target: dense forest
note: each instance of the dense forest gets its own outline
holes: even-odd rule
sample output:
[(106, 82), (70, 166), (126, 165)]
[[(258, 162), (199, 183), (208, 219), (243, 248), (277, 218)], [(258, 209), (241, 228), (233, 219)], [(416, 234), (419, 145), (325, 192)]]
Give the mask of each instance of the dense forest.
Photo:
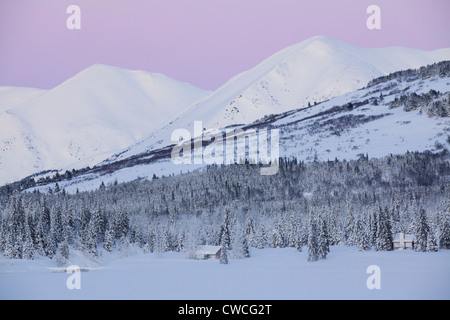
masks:
[(361, 155), (359, 160), (303, 163), (293, 159), (279, 159), (280, 171), (276, 176), (261, 176), (258, 165), (243, 164), (228, 166), (211, 166), (204, 170), (176, 176), (154, 178), (107, 186), (102, 184), (97, 191), (69, 194), (57, 187), (50, 193), (18, 193), (0, 196), (0, 254), (13, 259), (33, 259), (38, 256), (50, 257), (63, 265), (69, 258), (73, 249), (95, 258), (118, 249), (125, 254), (130, 247), (140, 247), (146, 252), (184, 251), (189, 256), (199, 244), (222, 245), (222, 262), (226, 263), (229, 249), (231, 258), (249, 258), (249, 247), (260, 248), (272, 247), (277, 248), (294, 247), (298, 250), (308, 249), (308, 260), (313, 261), (326, 258), (331, 246), (340, 245), (355, 246), (362, 250), (393, 250), (393, 235), (401, 232), (416, 234), (416, 251), (434, 251), (450, 248), (450, 154), (445, 150), (438, 154), (426, 153), (412, 153), (369, 160), (368, 155)]

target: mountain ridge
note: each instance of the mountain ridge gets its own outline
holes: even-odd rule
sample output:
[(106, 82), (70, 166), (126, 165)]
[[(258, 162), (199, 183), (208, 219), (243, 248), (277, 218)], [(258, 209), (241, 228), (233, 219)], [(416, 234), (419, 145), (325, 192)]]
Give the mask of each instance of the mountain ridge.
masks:
[[(166, 147), (171, 144), (171, 133), (180, 128), (193, 131), (193, 121), (202, 121), (205, 128), (211, 129), (252, 123), (267, 116), (305, 108), (316, 103), (338, 97), (361, 88), (375, 78), (400, 70), (416, 68), (442, 60), (450, 60), (450, 49), (442, 49), (430, 52), (400, 47), (382, 48), (360, 48), (323, 36), (317, 36), (281, 50), (253, 68), (234, 77), (214, 92), (202, 90), (159, 74), (142, 71), (134, 71), (98, 64), (91, 66), (51, 90), (35, 92), (29, 91), (12, 107), (0, 107), (0, 184), (14, 181), (41, 171), (56, 169), (77, 169), (98, 164), (113, 163)], [(2, 106), (2, 91), (0, 87), (0, 106)]]
[(185, 112), (174, 119), (168, 124), (147, 137), (107, 160), (112, 161), (118, 160), (156, 148), (168, 143), (173, 131), (180, 128), (192, 129), (194, 121), (201, 120), (207, 129), (222, 128), (232, 125), (250, 123), (271, 114), (277, 114), (305, 107), (361, 88), (375, 78), (400, 70), (413, 69), (444, 60), (450, 60), (450, 49), (442, 49), (430, 52), (402, 47), (380, 48), (359, 48), (325, 36), (317, 36), (284, 49), (268, 58), (255, 67), (234, 77), (216, 91), (190, 106)]
[(3, 152), (0, 156), (0, 183), (18, 179), (23, 174), (27, 175), (46, 169), (70, 167), (80, 168), (89, 165), (93, 165), (116, 152), (136, 142), (169, 120), (173, 114), (179, 112), (209, 92), (178, 81), (160, 74), (136, 71), (96, 64), (80, 72), (56, 87), (10, 108), (4, 113), (0, 114), (0, 121), (3, 125), (0, 137), (0, 148)]
[[(387, 77), (383, 77), (366, 87), (312, 106), (266, 117), (250, 124), (233, 126), (234, 129), (241, 129), (245, 132), (252, 130), (278, 129), (280, 138), (279, 143), (280, 157), (295, 158), (299, 161), (311, 162), (315, 161), (354, 160), (362, 157), (372, 159), (382, 158), (389, 155), (400, 155), (408, 152), (448, 152), (450, 143), (450, 99), (450, 61), (445, 61), (415, 70), (395, 73)], [(207, 164), (195, 165), (191, 164), (175, 165), (171, 160), (174, 142), (157, 148), (111, 161), (105, 161), (91, 169), (75, 172), (69, 180), (63, 177), (61, 179), (49, 178), (48, 174), (38, 175), (20, 183), (26, 189), (47, 192), (49, 187), (53, 189), (56, 182), (69, 193), (97, 189), (102, 182), (106, 185), (131, 181), (137, 179), (150, 179), (205, 168)], [(417, 101), (427, 101), (427, 105), (417, 105)], [(203, 147), (207, 147), (209, 139), (205, 138)], [(249, 143), (256, 143), (255, 138), (250, 138)], [(441, 113), (443, 107), (446, 111)]]

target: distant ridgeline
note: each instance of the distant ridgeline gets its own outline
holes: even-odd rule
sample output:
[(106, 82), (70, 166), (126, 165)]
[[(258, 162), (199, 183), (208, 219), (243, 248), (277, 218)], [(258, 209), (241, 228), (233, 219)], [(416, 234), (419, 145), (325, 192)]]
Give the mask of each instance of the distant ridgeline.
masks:
[(355, 161), (299, 162), (295, 159), (280, 159), (280, 172), (274, 176), (261, 176), (258, 165), (211, 166), (202, 171), (152, 180), (141, 180), (99, 188), (95, 191), (79, 193), (72, 195), (54, 189), (53, 194), (24, 193), (0, 197), (0, 253), (8, 258), (32, 259), (36, 256), (46, 256), (64, 264), (74, 249), (94, 258), (116, 250), (127, 252), (131, 248), (141, 248), (145, 252), (161, 252), (174, 251), (187, 253), (198, 245), (223, 246), (226, 237), (226, 246), (233, 251), (232, 257), (243, 258), (247, 246), (259, 248), (309, 247), (311, 262), (325, 257), (330, 246), (343, 244), (366, 250), (392, 250), (394, 235), (399, 233), (414, 234), (416, 238), (415, 248), (419, 251), (450, 249), (450, 155), (446, 149), (440, 153), (412, 153), (369, 160), (365, 154)]

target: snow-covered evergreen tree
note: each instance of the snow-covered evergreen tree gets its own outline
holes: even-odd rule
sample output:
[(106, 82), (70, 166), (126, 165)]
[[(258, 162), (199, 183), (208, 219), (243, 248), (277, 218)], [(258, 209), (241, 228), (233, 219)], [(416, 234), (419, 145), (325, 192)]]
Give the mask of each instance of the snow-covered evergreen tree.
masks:
[[(119, 241), (119, 251), (122, 257), (126, 257), (128, 254), (128, 249), (130, 244), (127, 236), (123, 233)], [(158, 253), (162, 253), (162, 251), (158, 251)]]
[(221, 240), (220, 238), (221, 245), (225, 245), (227, 249), (227, 250), (231, 249), (231, 244), (230, 225), (231, 221), (230, 212), (227, 208), (225, 212), (225, 217), (224, 222), (221, 228)]
[(249, 248), (246, 235), (246, 230), (242, 230), (239, 226), (236, 231), (237, 234), (234, 236), (232, 257), (235, 259), (240, 259), (249, 258), (250, 256)]
[(114, 222), (111, 222), (106, 232), (103, 247), (107, 252), (111, 253), (115, 243), (115, 229), (113, 223)]
[(34, 246), (31, 234), (31, 230), (28, 228), (27, 227), (25, 241), (23, 244), (22, 254), (22, 258), (26, 260), (33, 260), (34, 258)]
[(346, 217), (346, 224), (344, 230), (344, 237), (347, 245), (352, 246), (354, 246), (356, 241), (355, 222), (356, 221), (354, 216), (349, 207)]
[(4, 253), (4, 256), (9, 259), (16, 259), (17, 254), (15, 250), (15, 246), (13, 237), (12, 233), (8, 232), (8, 236), (6, 238)]
[(443, 220), (439, 238), (439, 245), (440, 249), (450, 249), (450, 206), (448, 206), (446, 210), (447, 210), (442, 220)]
[(97, 207), (93, 212), (91, 219), (93, 220), (94, 230), (95, 230), (98, 242), (104, 242), (105, 236), (105, 230), (106, 232), (104, 217), (103, 213), (100, 207)]
[(87, 248), (86, 249), (88, 254), (92, 255), (94, 257), (98, 257), (97, 238), (97, 233), (96, 226), (94, 220), (91, 219), (91, 220), (88, 227), (86, 244)]
[(378, 251), (393, 251), (393, 235), (391, 229), (391, 225), (389, 219), (388, 212), (387, 214), (387, 209), (383, 211), (384, 210), (380, 207), (378, 216), (377, 227), (377, 235), (375, 249)]
[(265, 225), (261, 225), (257, 233), (256, 246), (256, 248), (260, 249), (264, 249), (266, 247), (267, 239), (266, 230), (264, 226)]
[(370, 249), (369, 241), (369, 237), (366, 230), (367, 228), (365, 222), (362, 217), (358, 217), (355, 222), (355, 232), (356, 236), (355, 245), (357, 247), (361, 250), (366, 251)]
[(46, 247), (45, 241), (45, 237), (43, 229), (41, 220), (39, 220), (37, 225), (35, 239), (35, 245), (36, 253), (37, 253), (42, 256), (45, 256), (45, 252), (44, 248)]
[(415, 243), (415, 250), (419, 252), (424, 252), (427, 250), (428, 238), (429, 229), (427, 221), (426, 212), (423, 208), (420, 208), (420, 209), (417, 215), (415, 225), (415, 234), (416, 238)]
[(68, 260), (70, 255), (70, 251), (68, 237), (67, 233), (64, 233), (62, 242), (60, 247), (60, 251), (62, 258), (66, 261)]
[(48, 237), (45, 248), (44, 249), (46, 256), (50, 258), (53, 258), (56, 254), (58, 247), (56, 235), (56, 231), (52, 228)]
[(249, 246), (255, 247), (256, 245), (256, 234), (253, 219), (252, 220), (251, 216), (248, 216), (245, 223), (246, 227), (245, 226), (246, 235)]
[(245, 236), (242, 236), (242, 254), (244, 258), (250, 258), (250, 251), (247, 239)]
[(185, 248), (185, 235), (183, 232), (179, 234), (177, 240), (177, 246), (176, 251), (179, 252), (183, 252)]
[(316, 222), (312, 216), (310, 216), (308, 226), (309, 224), (308, 237), (308, 259), (306, 259), (310, 262), (314, 262), (318, 260), (319, 260), (319, 252), (318, 233), (317, 226)]
[(304, 244), (303, 241), (303, 236), (302, 227), (299, 223), (296, 227), (295, 239), (295, 243), (294, 246), (298, 252), (302, 252), (303, 249), (302, 248)]
[(274, 224), (274, 228), (272, 236), (272, 247), (277, 248), (283, 248), (285, 247), (280, 222), (279, 224), (278, 219), (276, 219)]
[(330, 251), (329, 242), (328, 230), (326, 222), (323, 218), (319, 218), (318, 224), (317, 226), (318, 230), (317, 245), (317, 251), (318, 259), (321, 260), (325, 260), (327, 256), (327, 255)]
[(377, 236), (378, 232), (378, 224), (379, 220), (377, 212), (375, 209), (371, 209), (369, 213), (369, 218), (368, 216), (369, 221), (368, 230), (368, 237), (369, 247), (376, 247)]
[(430, 231), (428, 234), (427, 243), (427, 252), (437, 252), (439, 251), (437, 241), (434, 232)]
[(226, 243), (225, 237), (222, 237), (221, 250), (220, 256), (219, 258), (220, 264), (228, 264), (228, 247)]

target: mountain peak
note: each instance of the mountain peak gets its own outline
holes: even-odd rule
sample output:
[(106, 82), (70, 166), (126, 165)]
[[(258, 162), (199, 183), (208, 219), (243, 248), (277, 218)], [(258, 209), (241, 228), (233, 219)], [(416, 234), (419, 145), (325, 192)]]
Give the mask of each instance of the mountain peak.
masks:
[[(22, 178), (26, 175), (53, 168), (77, 168), (95, 164), (118, 151), (136, 142), (170, 121), (174, 115), (182, 112), (193, 103), (203, 97), (209, 92), (159, 74), (153, 74), (143, 71), (135, 71), (99, 64), (95, 64), (85, 69), (56, 87), (41, 94), (30, 91), (31, 98), (13, 108), (10, 102), (16, 100), (12, 94), (0, 94), (0, 123), (3, 129), (0, 135), (0, 184)], [(13, 90), (18, 94), (24, 95), (22, 90)], [(16, 161), (19, 156), (23, 161)], [(23, 166), (23, 162), (31, 165)], [(9, 113), (1, 112), (8, 109)]]
[(323, 35), (318, 35), (320, 36), (315, 36), (305, 40), (299, 43), (306, 43), (319, 42), (329, 44), (334, 44), (338, 43), (345, 44), (345, 43), (330, 37)]
[(290, 52), (291, 54), (295, 52), (325, 53), (333, 53), (343, 49), (350, 50), (358, 48), (341, 41), (327, 36), (316, 36), (311, 38), (307, 39), (292, 46), (287, 48), (286, 51)]

